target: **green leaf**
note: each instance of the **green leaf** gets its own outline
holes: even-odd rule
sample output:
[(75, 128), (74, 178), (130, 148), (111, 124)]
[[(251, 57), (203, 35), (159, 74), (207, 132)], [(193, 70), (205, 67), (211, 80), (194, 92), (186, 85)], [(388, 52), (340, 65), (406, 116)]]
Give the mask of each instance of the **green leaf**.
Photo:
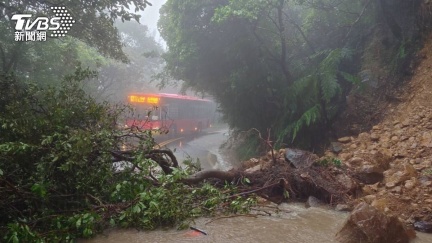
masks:
[(135, 213), (140, 213), (141, 212), (141, 208), (137, 203), (134, 207), (133, 205), (132, 212)]
[(47, 191), (44, 185), (37, 183), (36, 183), (31, 187), (31, 191), (36, 194), (43, 198), (45, 198), (46, 197)]
[(82, 219), (80, 217), (76, 222), (75, 226), (76, 224), (76, 228), (79, 228), (80, 227), (82, 223)]

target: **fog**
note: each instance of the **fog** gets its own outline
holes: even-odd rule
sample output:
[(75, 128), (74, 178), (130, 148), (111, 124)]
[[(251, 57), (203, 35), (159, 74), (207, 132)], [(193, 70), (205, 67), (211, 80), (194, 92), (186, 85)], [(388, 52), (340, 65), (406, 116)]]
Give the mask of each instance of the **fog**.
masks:
[(157, 22), (159, 18), (159, 10), (162, 5), (167, 1), (165, 0), (154, 0), (152, 1), (151, 2), (152, 6), (150, 6), (143, 11), (138, 12), (142, 16), (140, 20), (141, 24), (148, 26), (150, 34), (165, 50), (166, 47), (166, 43), (162, 38), (160, 35), (159, 31), (157, 29)]

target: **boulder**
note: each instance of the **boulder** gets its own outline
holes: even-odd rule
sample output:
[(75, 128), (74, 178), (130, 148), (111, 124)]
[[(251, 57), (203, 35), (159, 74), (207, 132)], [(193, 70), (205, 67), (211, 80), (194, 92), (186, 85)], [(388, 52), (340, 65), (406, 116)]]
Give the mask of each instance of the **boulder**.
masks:
[(417, 230), (421, 232), (430, 233), (432, 233), (432, 222), (420, 221), (418, 221), (414, 223), (414, 227), (416, 231)]
[(383, 180), (384, 176), (383, 173), (383, 169), (376, 165), (367, 164), (363, 164), (361, 167), (357, 168), (354, 172), (353, 177), (357, 179), (365, 184), (374, 184)]
[(307, 202), (306, 200), (305, 206), (306, 208), (315, 207), (319, 207), (325, 204), (317, 198), (312, 196), (309, 196)]
[(338, 153), (342, 151), (343, 147), (343, 145), (339, 142), (331, 142), (330, 146), (332, 151), (336, 153)]
[(409, 243), (409, 233), (396, 216), (388, 216), (366, 203), (361, 203), (356, 206), (340, 231), (336, 234), (336, 238), (339, 242), (346, 243), (356, 243), (360, 242), (365, 243)]
[(354, 171), (353, 177), (366, 184), (373, 184), (381, 181), (384, 177), (383, 172), (390, 168), (390, 163), (393, 159), (391, 155), (391, 152), (386, 149), (378, 149), (380, 150), (369, 151), (369, 153), (362, 153), (352, 158), (346, 163), (349, 168)]
[(306, 168), (310, 167), (313, 163), (319, 160), (319, 158), (317, 155), (310, 152), (298, 149), (285, 148), (285, 158), (296, 168)]

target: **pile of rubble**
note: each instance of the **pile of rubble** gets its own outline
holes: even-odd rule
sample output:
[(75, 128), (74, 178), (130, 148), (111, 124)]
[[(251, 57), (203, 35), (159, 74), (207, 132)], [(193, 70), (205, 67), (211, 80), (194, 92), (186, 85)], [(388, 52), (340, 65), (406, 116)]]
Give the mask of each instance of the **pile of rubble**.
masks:
[(407, 223), (413, 223), (417, 221), (432, 221), (432, 109), (424, 107), (418, 107), (403, 120), (386, 121), (376, 126), (369, 132), (362, 133), (355, 137), (343, 137), (332, 143), (331, 150), (327, 152), (326, 156), (339, 158), (348, 169), (352, 172), (352, 176), (361, 182), (361, 194), (353, 202), (364, 201), (387, 212), (393, 212)]

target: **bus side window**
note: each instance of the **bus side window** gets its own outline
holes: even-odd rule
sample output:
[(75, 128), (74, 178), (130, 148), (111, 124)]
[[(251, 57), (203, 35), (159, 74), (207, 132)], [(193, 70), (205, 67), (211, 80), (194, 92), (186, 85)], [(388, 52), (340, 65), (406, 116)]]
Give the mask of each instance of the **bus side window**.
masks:
[(178, 104), (171, 104), (168, 111), (169, 111), (168, 114), (168, 119), (178, 119), (179, 117), (179, 109), (177, 105)]
[(168, 105), (164, 105), (163, 107), (162, 105), (161, 112), (161, 118), (159, 119), (163, 120), (167, 120), (167, 116), (169, 111), (169, 107)]

